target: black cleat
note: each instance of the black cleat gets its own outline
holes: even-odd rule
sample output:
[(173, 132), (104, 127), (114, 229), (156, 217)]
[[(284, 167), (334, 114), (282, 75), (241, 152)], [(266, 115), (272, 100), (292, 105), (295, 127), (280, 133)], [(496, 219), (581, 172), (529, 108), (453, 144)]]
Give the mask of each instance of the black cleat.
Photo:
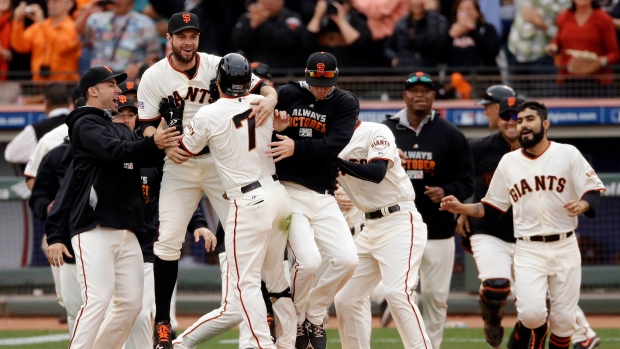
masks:
[(585, 341), (580, 342), (574, 344), (574, 349), (591, 349), (596, 347), (600, 345), (601, 341), (599, 337), (593, 337), (595, 338), (590, 338)]
[(494, 348), (499, 348), (501, 345), (503, 339), (504, 331), (503, 327), (500, 324), (496, 325), (492, 325), (485, 322), (484, 329), (485, 339), (490, 346)]
[(309, 322), (306, 320), (302, 323), (298, 323), (297, 326), (297, 334), (295, 346), (296, 349), (307, 349), (309, 344), (309, 341), (307, 329), (307, 325), (305, 325)]
[(160, 321), (156, 323), (154, 327), (153, 344), (153, 349), (173, 349), (172, 342), (171, 344), (172, 338), (172, 333), (171, 326), (169, 321), (163, 320), (165, 321)]
[(324, 324), (323, 323), (316, 325), (306, 320), (306, 325), (308, 336), (310, 343), (314, 349), (326, 349), (327, 340), (326, 335), (324, 328)]

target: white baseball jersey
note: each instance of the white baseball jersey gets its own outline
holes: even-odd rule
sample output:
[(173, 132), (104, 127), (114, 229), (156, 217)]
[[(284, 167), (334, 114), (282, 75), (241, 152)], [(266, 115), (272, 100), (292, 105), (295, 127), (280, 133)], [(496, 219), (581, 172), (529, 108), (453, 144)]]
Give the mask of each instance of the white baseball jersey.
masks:
[(571, 200), (579, 201), (588, 191), (604, 191), (605, 187), (592, 168), (577, 149), (573, 146), (554, 142), (550, 142), (549, 146), (542, 154), (532, 159), (521, 150), (517, 150), (504, 155), (500, 161), (491, 181), (487, 194), (481, 201), (505, 212), (512, 204), (514, 217), (514, 229), (515, 237), (556, 234), (573, 231), (577, 227), (578, 217), (568, 217), (564, 205)]
[(214, 104), (202, 107), (190, 122), (185, 125), (182, 146), (191, 153), (195, 154), (208, 145), (214, 158), (217, 170), (222, 180), (224, 189), (228, 190), (249, 184), (261, 179), (275, 174), (275, 164), (265, 154), (269, 148), (267, 144), (271, 141), (273, 130), (273, 118), (269, 118), (263, 126), (255, 127), (255, 118), (247, 118), (252, 110), (251, 102), (263, 98), (262, 96), (250, 94), (243, 97), (229, 97), (223, 96)]
[[(169, 56), (161, 60), (146, 70), (139, 84), (137, 97), (138, 101), (138, 113), (140, 121), (151, 121), (159, 119), (159, 104), (162, 98), (173, 96), (176, 101), (185, 100), (185, 105), (183, 115), (183, 124), (189, 122), (202, 106), (209, 104), (213, 102), (209, 88), (210, 81), (216, 77), (216, 69), (222, 57), (198, 52), (196, 74), (192, 77), (188, 76), (185, 72), (177, 70), (172, 66)], [(250, 88), (250, 92), (262, 81), (253, 74)]]
[(338, 177), (337, 179), (355, 206), (365, 212), (370, 212), (398, 202), (409, 201), (414, 201), (415, 193), (409, 179), (402, 166), (393, 134), (387, 126), (377, 123), (360, 121), (349, 143), (339, 154), (339, 158), (358, 163), (365, 163), (379, 159), (389, 161), (388, 170), (383, 181), (377, 184), (347, 175)]

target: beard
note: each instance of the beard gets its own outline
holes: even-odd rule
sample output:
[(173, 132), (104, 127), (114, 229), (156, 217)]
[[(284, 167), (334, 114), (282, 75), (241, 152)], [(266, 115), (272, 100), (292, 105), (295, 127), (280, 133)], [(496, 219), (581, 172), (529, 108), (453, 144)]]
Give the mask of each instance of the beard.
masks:
[(189, 58), (185, 58), (182, 53), (182, 48), (180, 47), (176, 47), (173, 45), (171, 46), (172, 50), (172, 53), (176, 60), (180, 62), (185, 64), (190, 63), (195, 60), (197, 51), (197, 48), (193, 50), (191, 55)]
[(523, 137), (521, 133), (518, 134), (518, 140), (520, 144), (523, 149), (528, 149), (533, 147), (539, 143), (544, 138), (545, 132), (545, 131), (541, 123), (541, 127), (539, 132), (534, 132), (532, 129), (532, 138), (530, 139), (523, 139)]

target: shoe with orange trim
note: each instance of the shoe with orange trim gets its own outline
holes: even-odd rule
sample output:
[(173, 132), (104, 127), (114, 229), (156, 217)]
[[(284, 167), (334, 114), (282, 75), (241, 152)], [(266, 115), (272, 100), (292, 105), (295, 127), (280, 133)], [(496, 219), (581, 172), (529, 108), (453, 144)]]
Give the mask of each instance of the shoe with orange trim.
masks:
[(160, 321), (156, 323), (154, 327), (153, 344), (153, 349), (173, 349), (172, 342), (171, 344), (172, 338), (172, 333), (171, 326), (169, 321), (163, 320), (165, 321)]
[(598, 337), (593, 337), (595, 338), (590, 338), (582, 342), (574, 344), (574, 349), (591, 349), (596, 347), (600, 345), (601, 341), (602, 340)]

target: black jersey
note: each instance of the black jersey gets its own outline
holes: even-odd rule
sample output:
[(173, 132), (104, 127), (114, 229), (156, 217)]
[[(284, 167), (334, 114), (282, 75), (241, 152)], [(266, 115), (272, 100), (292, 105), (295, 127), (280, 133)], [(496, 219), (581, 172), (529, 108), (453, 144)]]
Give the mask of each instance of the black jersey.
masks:
[[(490, 136), (469, 141), (474, 161), (475, 171), (474, 202), (480, 202), (487, 192), (493, 175), (497, 167), (499, 162), (504, 155), (514, 150), (498, 131)], [(516, 241), (514, 237), (512, 207), (499, 218), (492, 220), (488, 220), (470, 217), (471, 229), (472, 234), (480, 233), (494, 236), (504, 241), (513, 243)]]
[(411, 129), (400, 124), (400, 118), (407, 118), (405, 109), (383, 122), (391, 129), (394, 134), (397, 146), (404, 152), (406, 158), (403, 165), (413, 185), (415, 192), (415, 204), (428, 228), (428, 239), (446, 239), (453, 236), (456, 223), (454, 215), (447, 211), (439, 211), (439, 203), (433, 203), (428, 196), (424, 195), (426, 186), (443, 188), (445, 195), (453, 195), (461, 201), (470, 197), (473, 191), (473, 166), (470, 150), (465, 136), (452, 124), (444, 119), (436, 112), (416, 132)]
[(281, 110), (286, 110), (290, 118), (289, 126), (282, 134), (294, 140), (295, 148), (293, 155), (276, 163), (276, 171), (281, 181), (291, 181), (322, 194), (328, 193), (333, 195), (338, 169), (338, 155), (350, 141), (354, 131), (359, 110), (359, 103), (353, 95), (347, 91), (336, 88), (329, 94), (325, 100), (318, 101), (310, 91), (304, 81), (300, 83), (289, 81), (289, 83), (278, 88), (278, 101), (276, 109)]

